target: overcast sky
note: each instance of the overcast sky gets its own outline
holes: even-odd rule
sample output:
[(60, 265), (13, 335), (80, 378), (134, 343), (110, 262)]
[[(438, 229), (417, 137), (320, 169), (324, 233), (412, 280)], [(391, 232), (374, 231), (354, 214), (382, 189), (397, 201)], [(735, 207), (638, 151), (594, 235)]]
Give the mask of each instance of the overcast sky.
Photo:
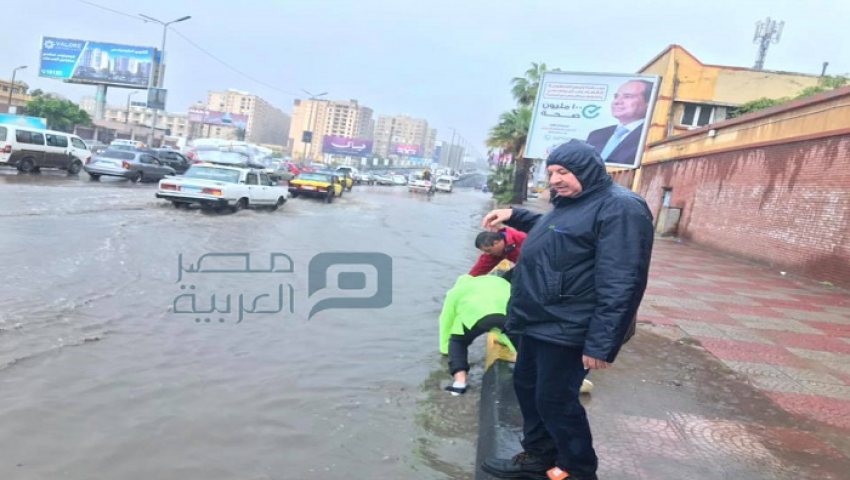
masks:
[[(850, 2), (843, 0), (720, 0), (672, 3), (668, 1), (474, 0), (356, 0), (90, 0), (120, 11), (168, 20), (191, 14), (192, 19), (174, 26), (183, 34), (233, 66), (283, 91), (299, 94), (303, 88), (316, 93), (327, 91), (330, 99), (356, 99), (379, 114), (408, 114), (426, 119), (439, 130), (439, 140), (451, 140), (450, 126), (484, 154), (483, 140), (500, 113), (515, 106), (509, 92), (511, 78), (522, 74), (533, 60), (569, 71), (608, 72), (634, 72), (672, 42), (680, 44), (705, 63), (752, 67), (757, 49), (752, 42), (754, 23), (768, 16), (787, 22), (780, 44), (771, 47), (765, 68), (819, 74), (823, 60), (830, 62), (829, 73), (846, 74), (850, 69), (846, 23), (850, 15)], [(75, 101), (94, 92), (94, 87), (64, 84), (60, 81), (37, 77), (41, 35), (160, 47), (162, 27), (89, 6), (77, 0), (1, 0), (4, 21), (0, 34), (0, 76), (8, 78), (16, 65), (30, 66), (18, 76), (32, 87), (61, 94)], [(272, 90), (224, 67), (176, 35), (168, 35), (165, 85), (169, 92), (168, 111), (186, 111), (190, 103), (206, 98), (207, 90), (235, 88), (259, 95), (290, 114), (294, 95)], [(128, 90), (111, 88), (109, 103), (124, 104)]]

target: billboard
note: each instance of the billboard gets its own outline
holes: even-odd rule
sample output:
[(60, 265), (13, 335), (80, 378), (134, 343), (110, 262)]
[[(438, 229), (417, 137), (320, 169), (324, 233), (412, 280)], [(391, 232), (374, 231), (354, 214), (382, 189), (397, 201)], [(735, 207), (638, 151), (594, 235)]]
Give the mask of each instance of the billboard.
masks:
[(152, 109), (161, 110), (165, 110), (167, 90), (160, 88), (149, 88), (147, 92), (148, 94), (148, 98), (146, 103), (146, 107)]
[(366, 156), (371, 154), (374, 143), (370, 140), (350, 139), (332, 136), (325, 136), (323, 139), (322, 152), (328, 154), (351, 156)]
[(229, 126), (243, 129), (247, 128), (248, 119), (247, 115), (229, 113), (227, 112), (212, 111), (196, 108), (190, 108), (188, 118), (189, 122), (203, 122), (204, 124), (216, 126)]
[(638, 168), (640, 162), (661, 77), (626, 74), (610, 74), (555, 72), (543, 73), (526, 144), (526, 157), (544, 159), (558, 146), (573, 139), (585, 141), (594, 147), (609, 167)]
[(23, 116), (11, 114), (0, 113), (0, 124), (14, 125), (39, 129), (48, 129), (46, 118)]
[(402, 156), (411, 157), (420, 157), (422, 154), (422, 147), (415, 145), (394, 145), (391, 153)]
[(67, 80), (77, 83), (92, 83), (107, 84), (128, 87), (146, 88), (150, 81), (156, 50), (152, 47), (133, 46), (48, 37), (42, 37), (40, 59), (39, 76)]

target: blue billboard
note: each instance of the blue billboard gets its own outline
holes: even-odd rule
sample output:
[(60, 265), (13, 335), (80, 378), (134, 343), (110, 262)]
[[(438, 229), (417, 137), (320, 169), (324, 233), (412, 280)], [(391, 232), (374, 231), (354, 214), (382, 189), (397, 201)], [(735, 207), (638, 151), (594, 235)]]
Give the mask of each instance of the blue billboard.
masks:
[(23, 116), (17, 115), (0, 113), (0, 124), (4, 124), (28, 127), (38, 129), (47, 129), (47, 122), (45, 118)]
[(144, 88), (148, 86), (154, 67), (154, 58), (157, 50), (152, 47), (143, 47), (48, 37), (43, 37), (40, 58), (39, 76), (67, 80), (80, 83), (96, 83), (130, 87)]

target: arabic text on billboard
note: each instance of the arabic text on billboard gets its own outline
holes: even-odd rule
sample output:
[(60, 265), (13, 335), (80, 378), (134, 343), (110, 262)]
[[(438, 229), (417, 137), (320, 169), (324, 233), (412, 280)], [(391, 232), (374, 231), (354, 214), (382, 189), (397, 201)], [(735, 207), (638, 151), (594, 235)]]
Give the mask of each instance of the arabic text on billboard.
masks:
[(419, 146), (413, 145), (395, 145), (393, 148), (393, 153), (403, 156), (412, 157), (420, 157), (423, 149)]
[(609, 167), (637, 168), (640, 164), (660, 78), (655, 76), (643, 76), (628, 74), (604, 74), (553, 72), (544, 72), (536, 102), (526, 146), (527, 157), (544, 159), (560, 145), (574, 139), (585, 141), (594, 147)]
[(92, 83), (100, 83), (143, 88), (148, 85), (153, 68), (155, 49), (151, 47), (143, 47), (48, 37), (42, 37), (42, 44), (39, 75), (44, 77)]
[(248, 119), (247, 115), (229, 113), (229, 112), (210, 111), (197, 108), (190, 108), (188, 119), (191, 122), (203, 122), (204, 124), (216, 126), (230, 126), (243, 129), (247, 128)]
[(350, 156), (366, 156), (372, 153), (373, 142), (369, 140), (351, 139), (332, 136), (324, 136), (323, 141), (322, 152), (328, 154)]

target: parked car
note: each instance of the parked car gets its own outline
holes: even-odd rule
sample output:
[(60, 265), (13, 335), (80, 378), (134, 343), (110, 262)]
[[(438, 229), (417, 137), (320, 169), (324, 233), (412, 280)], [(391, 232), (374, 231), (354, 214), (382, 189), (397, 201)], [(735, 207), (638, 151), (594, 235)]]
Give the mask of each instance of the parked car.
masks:
[(160, 180), (156, 197), (170, 201), (177, 208), (196, 203), (203, 208), (229, 209), (235, 212), (248, 207), (266, 207), (276, 210), (286, 202), (289, 197), (288, 189), (279, 186), (269, 178), (262, 169), (207, 163), (191, 165), (182, 177)]
[(358, 184), (374, 185), (375, 181), (375, 176), (369, 173), (359, 173), (355, 178), (355, 182)]
[(381, 175), (375, 175), (375, 183), (382, 186), (390, 186), (394, 185), (392, 176), (384, 174), (379, 174)]
[(189, 168), (190, 164), (189, 160), (180, 153), (175, 150), (167, 148), (149, 149), (143, 149), (140, 151), (144, 151), (153, 155), (164, 165), (170, 166), (172, 168), (179, 174), (183, 174)]
[(167, 176), (176, 175), (176, 171), (171, 167), (163, 164), (155, 157), (151, 153), (139, 150), (130, 151), (115, 149), (108, 149), (95, 157), (91, 163), (83, 166), (92, 180), (97, 180), (102, 176), (114, 176), (126, 178), (133, 182), (148, 181), (157, 181)]
[(91, 161), (91, 152), (81, 138), (74, 135), (62, 132), (23, 127), (9, 124), (0, 125), (0, 163), (14, 166), (20, 171), (24, 173), (38, 172), (41, 168), (55, 168), (65, 170), (72, 175), (78, 174), (84, 165)]
[(406, 186), (408, 182), (407, 178), (403, 175), (393, 175), (391, 176), (393, 184), (393, 185), (402, 186)]
[(343, 187), (336, 175), (328, 172), (302, 172), (289, 183), (289, 190), (293, 198), (303, 195), (318, 197), (324, 199), (327, 203), (331, 203), (335, 197), (342, 197), (343, 193)]
[(450, 193), (453, 191), (453, 180), (450, 176), (445, 175), (437, 177), (435, 185), (436, 190), (439, 191)]

